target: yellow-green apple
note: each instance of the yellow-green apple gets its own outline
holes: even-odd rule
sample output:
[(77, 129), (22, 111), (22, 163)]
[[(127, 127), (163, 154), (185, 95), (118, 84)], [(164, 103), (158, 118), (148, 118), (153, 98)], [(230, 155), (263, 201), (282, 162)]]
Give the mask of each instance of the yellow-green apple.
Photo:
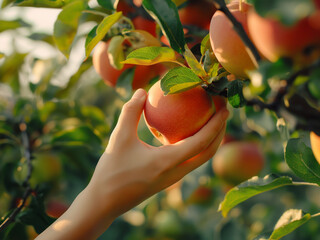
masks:
[(231, 185), (236, 185), (254, 176), (258, 175), (264, 166), (265, 160), (262, 150), (258, 147), (257, 143), (251, 142), (246, 142), (236, 141), (220, 146), (220, 147), (213, 158), (212, 163), (212, 168), (217, 177), (227, 183)]

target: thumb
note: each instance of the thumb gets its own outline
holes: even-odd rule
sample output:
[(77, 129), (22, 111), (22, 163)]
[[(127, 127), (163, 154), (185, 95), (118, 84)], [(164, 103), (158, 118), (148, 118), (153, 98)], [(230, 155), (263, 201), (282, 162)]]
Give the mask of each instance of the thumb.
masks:
[(143, 110), (147, 95), (146, 91), (143, 89), (138, 89), (133, 95), (131, 99), (126, 103), (124, 105), (122, 109), (121, 113), (119, 117), (118, 124), (117, 124), (120, 129), (126, 132), (132, 132), (137, 130), (137, 126), (141, 115)]

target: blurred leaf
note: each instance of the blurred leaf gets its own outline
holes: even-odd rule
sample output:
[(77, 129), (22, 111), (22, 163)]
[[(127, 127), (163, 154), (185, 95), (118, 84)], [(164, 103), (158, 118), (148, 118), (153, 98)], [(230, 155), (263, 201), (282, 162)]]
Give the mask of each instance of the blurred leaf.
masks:
[(320, 166), (315, 158), (311, 149), (305, 145), (302, 139), (296, 138), (294, 139), (290, 139), (287, 144), (285, 151), (285, 160), (288, 165), (293, 172), (299, 177), (304, 180), (308, 182), (316, 183), (316, 184), (320, 185)]
[(0, 238), (4, 240), (13, 240), (28, 239), (28, 235), (26, 231), (25, 226), (23, 223), (19, 222), (13, 222), (12, 224), (8, 225), (8, 227), (3, 230), (4, 236), (3, 234), (3, 238), (1, 238), (2, 236), (0, 235)]
[(235, 80), (229, 83), (228, 86), (227, 93), (228, 101), (234, 108), (238, 108), (243, 107), (246, 103), (246, 101), (243, 95), (243, 84), (244, 84), (242, 80)]
[[(139, 29), (135, 29), (133, 30), (126, 30), (122, 31), (122, 33), (126, 39), (134, 45), (134, 49), (153, 46), (154, 47), (161, 47), (162, 45), (161, 41), (157, 38), (147, 31)], [(131, 27), (134, 28), (134, 26)]]
[(7, 30), (14, 29), (22, 27), (28, 27), (32, 26), (30, 24), (26, 22), (21, 19), (18, 19), (9, 21), (4, 20), (0, 20), (0, 32), (6, 31)]
[(39, 234), (44, 231), (47, 227), (53, 223), (55, 219), (51, 217), (48, 216), (45, 211), (44, 202), (43, 196), (35, 196), (31, 195), (31, 201), (27, 209), (26, 209), (18, 214), (18, 219), (22, 222), (27, 225), (32, 225), (37, 233)]
[(132, 94), (132, 83), (135, 71), (135, 67), (133, 68), (126, 69), (124, 72), (123, 71), (117, 81), (116, 85), (116, 89), (117, 93), (123, 98), (124, 101), (128, 101)]
[(101, 146), (102, 142), (100, 138), (96, 135), (92, 129), (86, 126), (80, 126), (72, 129), (69, 129), (60, 131), (53, 136), (52, 141), (52, 145), (54, 146), (67, 147), (80, 146), (84, 147), (88, 147), (94, 151), (100, 151)]
[(272, 17), (279, 20), (283, 23), (288, 25), (292, 25), (301, 19), (309, 15), (314, 12), (314, 5), (312, 0), (285, 0), (277, 1), (255, 0), (251, 0), (256, 10), (261, 16), (266, 17)]
[(202, 81), (190, 68), (184, 67), (175, 67), (177, 68), (170, 69), (166, 74), (161, 80), (161, 87), (164, 92), (165, 95), (170, 94), (178, 93), (192, 88), (202, 83)]
[(277, 240), (287, 235), (305, 223), (309, 220), (310, 220), (311, 216), (309, 213), (305, 214), (301, 210), (297, 209), (291, 209), (284, 212), (284, 213), (280, 218), (277, 223), (269, 239), (272, 240)]
[(78, 83), (80, 78), (83, 74), (85, 72), (92, 67), (92, 62), (90, 61), (84, 61), (80, 66), (77, 71), (77, 72), (72, 75), (69, 80), (67, 84), (63, 89), (59, 90), (55, 93), (55, 96), (59, 98), (66, 98), (70, 97), (72, 90), (74, 90)]
[(77, 31), (80, 18), (83, 10), (87, 9), (87, 1), (80, 0), (76, 0), (65, 6), (58, 16), (58, 17), (54, 25), (54, 39), (59, 50), (68, 58), (70, 53), (72, 44)]
[(125, 40), (123, 36), (115, 36), (113, 37), (112, 37), (109, 43), (107, 51), (110, 64), (112, 67), (118, 70), (120, 70), (122, 69), (124, 65), (123, 62), (125, 58), (124, 53), (124, 47), (123, 43)]
[(177, 6), (170, 0), (143, 0), (143, 6), (147, 11), (150, 15), (150, 16), (154, 18), (160, 26), (164, 35), (166, 36), (169, 41), (171, 47), (177, 52), (182, 53), (185, 51), (185, 41), (183, 29), (179, 16)]
[(126, 59), (123, 63), (142, 65), (150, 65), (162, 62), (176, 62), (176, 58), (174, 50), (170, 48), (166, 47), (160, 47), (153, 46), (149, 47), (146, 47), (140, 48), (129, 53), (129, 54)]
[(222, 216), (226, 217), (229, 211), (240, 203), (241, 203), (250, 198), (261, 193), (275, 189), (284, 186), (292, 184), (292, 179), (288, 177), (284, 176), (282, 177), (278, 177), (274, 175), (268, 175), (263, 178), (255, 177), (250, 179), (231, 189), (226, 195), (224, 199), (220, 204), (219, 211), (222, 211)]
[(115, 10), (118, 4), (119, 0), (97, 0), (99, 5), (107, 9), (111, 10)]
[(113, 25), (114, 24), (121, 18), (122, 14), (121, 12), (117, 12), (113, 14), (106, 17), (95, 27), (91, 30), (86, 39), (85, 46), (86, 57), (88, 57), (93, 49), (98, 43), (98, 42), (102, 40)]
[(320, 100), (320, 70), (319, 68), (317, 69), (311, 73), (310, 78), (308, 84), (308, 89), (312, 96), (317, 99)]
[(275, 131), (276, 123), (275, 119), (272, 115), (270, 111), (266, 109), (258, 111), (254, 110), (254, 107), (248, 106), (245, 109), (245, 111), (247, 119), (247, 124), (251, 129), (256, 131), (262, 135), (265, 136), (267, 133)]
[(46, 42), (47, 43), (53, 46), (55, 45), (54, 39), (52, 35), (44, 33), (32, 33), (32, 34), (28, 36), (28, 38), (33, 40)]
[(5, 54), (0, 52), (0, 59), (4, 58), (5, 56)]
[(197, 59), (193, 54), (190, 49), (189, 49), (187, 45), (185, 47), (185, 51), (183, 55), (184, 55), (186, 61), (193, 72), (198, 76), (203, 78), (207, 76), (207, 74), (204, 70), (202, 66)]
[(51, 8), (59, 8), (63, 7), (68, 4), (75, 1), (75, 0), (38, 0), (16, 0), (15, 3), (16, 4), (20, 6), (40, 7)]

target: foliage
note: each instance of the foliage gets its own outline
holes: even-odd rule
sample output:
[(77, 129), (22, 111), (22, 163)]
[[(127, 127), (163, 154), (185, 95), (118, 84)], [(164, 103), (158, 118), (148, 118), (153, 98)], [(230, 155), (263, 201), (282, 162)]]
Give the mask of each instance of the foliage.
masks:
[[(159, 193), (117, 219), (99, 239), (314, 239), (320, 238), (319, 217), (319, 199), (320, 167), (310, 148), (309, 132), (313, 131), (320, 135), (320, 57), (303, 67), (296, 66), (290, 59), (282, 58), (273, 63), (260, 58), (259, 54), (242, 29), (237, 30), (258, 64), (257, 69), (249, 73), (248, 79), (235, 79), (230, 82), (230, 74), (220, 66), (211, 50), (208, 31), (194, 26), (183, 26), (179, 19), (179, 9), (184, 7), (187, 1), (155, 0), (144, 0), (142, 6), (136, 6), (132, 1), (122, 0), (131, 11), (117, 10), (118, 0), (92, 1), (3, 0), (1, 12), (5, 12), (13, 8), (35, 7), (60, 9), (51, 33), (35, 32), (32, 25), (23, 16), (12, 19), (0, 16), (0, 38), (7, 34), (14, 42), (21, 38), (27, 40), (34, 49), (44, 44), (44, 51), (55, 52), (51, 57), (36, 55), (33, 50), (22, 51), (18, 44), (13, 44), (11, 49), (0, 49), (0, 217), (0, 239), (30, 239), (49, 225), (54, 219), (48, 215), (46, 203), (55, 197), (68, 206), (88, 182), (96, 164), (107, 143), (122, 106), (132, 93), (131, 83), (134, 73), (133, 69), (125, 70), (115, 88), (106, 86), (93, 68), (91, 55), (96, 45), (101, 41), (122, 39), (120, 44), (129, 42), (127, 52), (121, 53), (116, 48), (111, 55), (125, 57), (114, 64), (121, 68), (123, 64), (146, 65), (164, 63), (170, 66), (161, 80), (161, 86), (166, 94), (173, 94), (201, 85), (211, 94), (226, 97), (231, 115), (226, 133), (241, 141), (249, 140), (259, 142), (268, 162), (261, 174), (236, 186), (226, 186), (212, 171), (210, 161), (185, 177), (182, 181)], [(314, 2), (310, 0), (273, 0), (249, 0), (261, 16), (276, 15), (285, 25), (293, 24), (314, 11)], [(157, 37), (152, 37), (143, 32), (137, 33), (132, 20), (138, 15), (157, 23)], [(190, 197), (201, 185), (212, 189), (213, 194), (207, 201), (190, 203)], [(152, 145), (158, 144), (142, 121), (138, 133), (142, 140)], [(79, 64), (73, 70), (69, 66), (80, 42), (83, 53)], [(51, 161), (41, 166), (41, 172), (45, 173), (45, 178), (36, 171), (36, 162), (39, 155)], [(229, 12), (224, 1), (211, 1), (228, 16)], [(194, 47), (190, 45), (190, 39), (202, 38)], [(169, 46), (159, 42), (162, 36), (168, 39)], [(290, 11), (298, 6), (305, 11)], [(159, 43), (150, 47), (146, 42)], [(184, 32), (188, 30), (189, 40)]]

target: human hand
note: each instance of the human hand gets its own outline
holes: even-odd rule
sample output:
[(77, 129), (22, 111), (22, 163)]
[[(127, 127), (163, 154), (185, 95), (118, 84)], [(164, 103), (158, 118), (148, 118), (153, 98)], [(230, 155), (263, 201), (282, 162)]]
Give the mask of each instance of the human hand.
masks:
[(144, 90), (138, 89), (131, 100), (124, 105), (117, 125), (112, 134), (108, 145), (104, 153), (98, 163), (89, 186), (98, 196), (97, 198), (101, 199), (105, 202), (104, 211), (116, 217), (135, 206), (152, 195), (171, 185), (208, 160), (214, 155), (218, 148), (225, 133), (226, 121), (229, 112), (224, 108), (218, 111), (201, 130), (192, 136), (174, 144), (155, 147), (149, 145), (141, 141), (137, 135), (137, 126), (142, 113), (147, 94)]
[(215, 154), (224, 136), (228, 111), (224, 108), (220, 109), (196, 134), (177, 143), (158, 147), (151, 146), (143, 142), (138, 138), (137, 131), (138, 122), (142, 114), (147, 94), (144, 90), (138, 89), (129, 102), (124, 105), (117, 124), (110, 138), (108, 146), (99, 161), (88, 185), (77, 197), (67, 211), (40, 235), (37, 239), (53, 240), (64, 239), (75, 240), (84, 239), (95, 239), (105, 231), (115, 218), (134, 207), (147, 198), (176, 182), (187, 174), (207, 161)]

